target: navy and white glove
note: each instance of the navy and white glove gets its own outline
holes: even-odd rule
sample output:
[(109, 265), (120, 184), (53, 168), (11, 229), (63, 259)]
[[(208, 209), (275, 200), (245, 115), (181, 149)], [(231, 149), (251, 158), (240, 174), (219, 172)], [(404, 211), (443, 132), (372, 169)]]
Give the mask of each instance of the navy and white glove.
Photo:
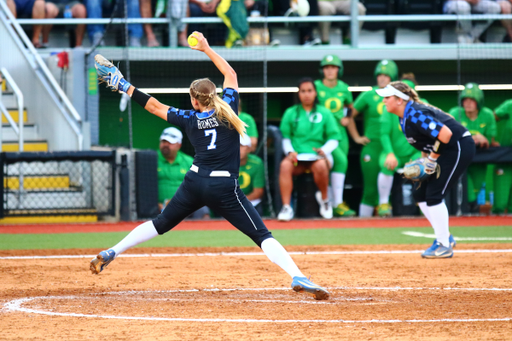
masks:
[(417, 181), (422, 182), (429, 178), (431, 174), (437, 173), (437, 179), (440, 174), (440, 167), (437, 163), (437, 161), (429, 158), (420, 158), (413, 161), (406, 163), (403, 169), (403, 176), (408, 179), (412, 181)]
[(124, 79), (124, 77), (117, 67), (114, 66), (113, 63), (108, 60), (98, 53), (95, 57), (95, 66), (98, 75), (98, 79), (102, 82), (106, 82), (108, 87), (114, 91), (117, 91), (125, 93), (127, 92), (131, 85), (129, 82)]

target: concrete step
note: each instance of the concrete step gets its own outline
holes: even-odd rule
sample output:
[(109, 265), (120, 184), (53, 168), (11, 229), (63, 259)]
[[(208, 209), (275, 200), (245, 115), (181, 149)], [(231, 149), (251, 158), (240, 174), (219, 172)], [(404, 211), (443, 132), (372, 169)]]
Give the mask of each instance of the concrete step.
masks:
[[(24, 124), (23, 131), (23, 136), (24, 140), (35, 140), (39, 139), (37, 126), (34, 124)], [(17, 135), (9, 124), (2, 124), (2, 140), (9, 141), (7, 140), (11, 140), (13, 141), (18, 140), (18, 135)]]
[(6, 178), (4, 178), (4, 188), (11, 190), (17, 190), (20, 188), (20, 184), (22, 181), (24, 190), (47, 190), (66, 189), (70, 189), (70, 181), (69, 176), (63, 174), (59, 175), (49, 175), (45, 176), (35, 175), (25, 175), (23, 178), (15, 176), (9, 176)]
[[(9, 114), (10, 114), (11, 117), (16, 123), (19, 122), (19, 116), (18, 111), (17, 109), (13, 109), (6, 106)], [(28, 118), (26, 108), (23, 113), (23, 122), (26, 123), (28, 122)], [(8, 122), (7, 118), (3, 115), (2, 116), (2, 125), (8, 123)]]
[[(24, 152), (41, 152), (48, 151), (48, 142), (45, 140), (25, 140), (24, 143)], [(2, 141), (2, 152), (19, 152), (19, 145), (18, 141)]]

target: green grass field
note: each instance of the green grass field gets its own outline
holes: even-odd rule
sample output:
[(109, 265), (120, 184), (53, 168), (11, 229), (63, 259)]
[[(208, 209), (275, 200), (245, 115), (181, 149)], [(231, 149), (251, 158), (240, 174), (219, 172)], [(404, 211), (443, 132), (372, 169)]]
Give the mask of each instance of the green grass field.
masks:
[[(433, 230), (429, 228), (349, 228), (345, 229), (317, 229), (275, 230), (272, 234), (284, 245), (365, 245), (388, 244), (431, 244), (433, 236), (412, 236), (404, 234), (404, 232), (414, 232), (425, 235), (433, 235)], [(0, 250), (45, 249), (103, 248), (111, 247), (121, 240), (129, 232), (110, 232), (106, 233), (70, 233), (48, 234), (0, 234)], [(230, 231), (172, 231), (138, 246), (141, 247), (223, 247), (254, 246), (253, 242), (247, 237), (238, 231), (234, 229)], [(487, 226), (485, 227), (452, 227), (450, 230), (460, 244), (471, 243), (512, 243), (512, 226)]]

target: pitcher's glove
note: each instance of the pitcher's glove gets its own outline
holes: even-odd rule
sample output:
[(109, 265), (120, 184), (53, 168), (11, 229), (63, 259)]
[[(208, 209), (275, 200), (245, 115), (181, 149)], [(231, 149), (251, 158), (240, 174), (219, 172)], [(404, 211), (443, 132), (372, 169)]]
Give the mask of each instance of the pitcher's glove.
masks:
[(439, 178), (440, 172), (440, 167), (436, 161), (431, 160), (428, 158), (420, 158), (413, 161), (406, 163), (403, 169), (402, 173), (404, 177), (414, 182), (422, 182), (429, 178), (432, 174), (436, 173), (437, 178)]
[(113, 63), (108, 60), (98, 53), (95, 57), (95, 66), (100, 82), (106, 82), (108, 87), (114, 91), (118, 91), (126, 93), (131, 85), (129, 82), (124, 79), (124, 77), (117, 67), (113, 65)]

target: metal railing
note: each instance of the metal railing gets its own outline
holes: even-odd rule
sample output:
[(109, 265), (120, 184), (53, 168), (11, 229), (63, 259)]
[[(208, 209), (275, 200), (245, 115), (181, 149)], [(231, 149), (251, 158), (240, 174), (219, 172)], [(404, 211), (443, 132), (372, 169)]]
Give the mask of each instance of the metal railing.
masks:
[[(23, 137), (24, 113), (24, 99), (23, 94), (18, 86), (7, 70), (6, 68), (1, 68), (0, 73), (2, 74), (10, 88), (12, 89), (17, 100), (18, 110), (18, 126), (13, 119), (8, 111), (2, 102), (1, 97), (1, 91), (0, 94), (0, 118), (2, 113), (3, 114), (12, 128), (18, 136), (19, 146), (18, 145), (20, 153), (24, 150)], [(0, 129), (0, 150), (2, 150), (2, 129)]]
[[(477, 20), (512, 20), (512, 14), (495, 14), (491, 15), (485, 14), (459, 15), (450, 14), (406, 15), (357, 15), (357, 5), (357, 1), (352, 1), (352, 6), (356, 6), (352, 11), (353, 15), (317, 16), (296, 17), (284, 16), (254, 17), (247, 17), (248, 23), (261, 23), (265, 24), (280, 23), (341, 22), (350, 22), (351, 32), (351, 41), (352, 47), (358, 47), (359, 37), (359, 22), (423, 22), (438, 21), (447, 22)], [(16, 19), (17, 23), (25, 25), (30, 24), (52, 25), (87, 24), (133, 24), (137, 23), (144, 24), (165, 24), (169, 25), (169, 32), (177, 32), (177, 28), (180, 23), (187, 24), (207, 24), (222, 23), (222, 19), (215, 17), (187, 17), (179, 21), (166, 18), (122, 18), (104, 19), (100, 18), (86, 19)], [(177, 47), (177, 42), (176, 37), (170, 35), (170, 47)]]
[(56, 101), (62, 108), (61, 112), (77, 136), (77, 142), (79, 151), (83, 149), (83, 135), (81, 129), (81, 125), (82, 121), (80, 116), (66, 95), (58, 84), (39, 54), (34, 47), (32, 43), (23, 30), (20, 25), (20, 23), (12, 14), (7, 6), (5, 1), (0, 1), (0, 10), (4, 13), (7, 18), (7, 22), (12, 25), (13, 32), (10, 34), (17, 34), (21, 41), (24, 45), (30, 57), (27, 56), (27, 59), (33, 69), (42, 76), (41, 80), (46, 83), (45, 85), (57, 96)]

